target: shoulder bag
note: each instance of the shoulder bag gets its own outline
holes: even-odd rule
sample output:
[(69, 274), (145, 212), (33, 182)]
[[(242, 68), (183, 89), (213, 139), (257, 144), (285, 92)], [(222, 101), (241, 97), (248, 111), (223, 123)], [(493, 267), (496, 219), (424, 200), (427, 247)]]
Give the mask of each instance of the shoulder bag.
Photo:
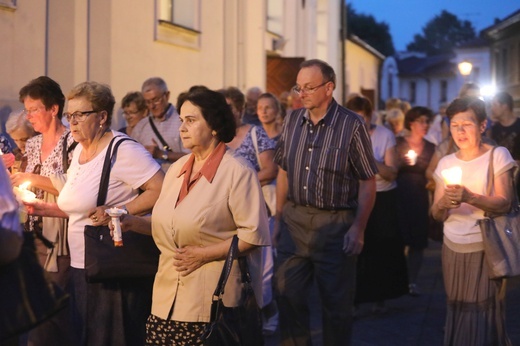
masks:
[[(490, 279), (496, 279), (520, 275), (520, 207), (518, 201), (518, 197), (514, 188), (514, 180), (513, 183), (513, 193), (514, 195), (511, 209), (507, 214), (499, 215), (493, 215), (486, 213), (485, 218), (477, 221), (482, 233), (485, 257), (490, 269)], [(488, 178), (486, 194), (490, 196), (494, 182), (493, 155), (495, 147), (491, 150), (488, 172)]]
[(0, 266), (0, 285), (2, 293), (0, 295), (0, 345), (5, 340), (20, 334), (33, 328), (53, 316), (67, 306), (69, 297), (58, 285), (47, 279), (38, 259), (34, 242), (35, 238), (35, 232), (23, 232), (23, 244), (18, 258), (7, 264)]
[(239, 265), (241, 270), (243, 286), (242, 291), (242, 305), (237, 307), (225, 307), (222, 300), (224, 289), (234, 261), (238, 256), (238, 237), (235, 235), (232, 240), (232, 243), (212, 299), (211, 314), (210, 323), (208, 323), (201, 338), (204, 346), (237, 346), (241, 345), (256, 346), (264, 345), (262, 330), (262, 325), (261, 312), (256, 300), (252, 286), (246, 258), (242, 257), (238, 258)]
[[(276, 216), (276, 190), (275, 179), (270, 183), (262, 186), (262, 190), (269, 214), (269, 216)], [(261, 169), (262, 167), (259, 155), (258, 144), (258, 140), (256, 130), (256, 126), (252, 125), (251, 134), (252, 140), (255, 150), (258, 163)]]
[(163, 150), (170, 152), (172, 151), (171, 147), (168, 145), (158, 130), (153, 121), (152, 116), (149, 116), (149, 122), (152, 129), (155, 134), (163, 146)]
[[(151, 236), (145, 235), (130, 231), (123, 233), (123, 241), (124, 245), (120, 247), (115, 247), (108, 226), (98, 226), (86, 225), (84, 234), (85, 240), (85, 267), (87, 280), (90, 282), (100, 282), (104, 281), (131, 278), (142, 278), (155, 276), (157, 271), (160, 252)], [(108, 190), (110, 171), (112, 166), (115, 162), (116, 155), (119, 145), (126, 140), (133, 140), (129, 138), (123, 138), (115, 144), (113, 152), (111, 150), (113, 144), (117, 137), (114, 137), (109, 145), (105, 158), (97, 202), (97, 206), (101, 206), (105, 204)]]

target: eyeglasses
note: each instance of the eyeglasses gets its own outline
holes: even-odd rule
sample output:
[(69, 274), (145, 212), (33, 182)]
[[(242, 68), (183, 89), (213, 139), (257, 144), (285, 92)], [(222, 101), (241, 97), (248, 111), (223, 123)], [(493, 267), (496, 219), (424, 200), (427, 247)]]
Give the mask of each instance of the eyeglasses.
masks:
[(70, 124), (71, 120), (75, 120), (78, 122), (82, 122), (86, 120), (87, 116), (93, 113), (97, 113), (100, 111), (91, 110), (93, 111), (77, 111), (71, 114), (72, 113), (63, 113), (63, 115)]
[(41, 110), (40, 108), (34, 108), (32, 109), (24, 109), (22, 113), (24, 117), (30, 116), (34, 113), (35, 113)]
[(292, 91), (296, 93), (301, 95), (302, 94), (310, 95), (314, 93), (317, 89), (325, 85), (331, 81), (329, 80), (317, 86), (313, 87), (306, 87), (302, 88), (297, 85), (295, 85), (292, 89)]
[(138, 115), (138, 114), (143, 111), (141, 111), (137, 110), (139, 111), (123, 111), (122, 115), (126, 118), (130, 116)]
[(145, 100), (146, 105), (152, 105), (150, 104), (159, 105), (161, 103), (162, 99), (166, 94), (166, 93), (161, 94), (163, 95), (158, 96), (153, 99), (149, 100)]

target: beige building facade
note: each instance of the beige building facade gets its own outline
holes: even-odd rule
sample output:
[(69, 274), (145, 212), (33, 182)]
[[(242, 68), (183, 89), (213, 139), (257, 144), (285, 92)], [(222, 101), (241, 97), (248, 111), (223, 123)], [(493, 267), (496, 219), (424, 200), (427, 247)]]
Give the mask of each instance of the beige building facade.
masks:
[[(340, 17), (341, 0), (96, 0), (0, 0), (0, 115), (4, 118), (11, 110), (23, 107), (18, 101), (18, 90), (29, 81), (41, 75), (46, 75), (59, 82), (65, 94), (75, 85), (87, 80), (105, 83), (111, 86), (118, 103), (128, 91), (139, 90), (143, 81), (150, 76), (161, 76), (167, 83), (171, 92), (171, 102), (175, 103), (178, 94), (193, 85), (205, 85), (214, 89), (235, 85), (244, 90), (256, 85), (265, 89), (267, 76), (266, 69), (266, 56), (320, 58), (330, 63), (339, 75), (341, 70)], [(121, 125), (122, 120), (115, 115), (114, 128)], [(340, 96), (342, 92), (340, 84), (336, 92)]]

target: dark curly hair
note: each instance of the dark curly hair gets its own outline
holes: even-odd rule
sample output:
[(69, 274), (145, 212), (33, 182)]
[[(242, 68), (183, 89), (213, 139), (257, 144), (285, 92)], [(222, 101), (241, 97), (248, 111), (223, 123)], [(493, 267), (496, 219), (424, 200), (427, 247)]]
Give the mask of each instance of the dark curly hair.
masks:
[(218, 140), (228, 144), (236, 135), (236, 125), (234, 116), (224, 96), (220, 93), (212, 90), (199, 88), (185, 95), (185, 96), (179, 103), (179, 112), (186, 100), (199, 108), (205, 120), (212, 130), (216, 131), (216, 136)]
[(406, 112), (405, 117), (404, 127), (408, 130), (411, 130), (410, 125), (413, 122), (422, 116), (426, 116), (428, 119), (428, 123), (429, 121), (430, 123), (434, 116), (433, 112), (429, 108), (420, 106), (415, 106), (410, 109), (410, 110)]

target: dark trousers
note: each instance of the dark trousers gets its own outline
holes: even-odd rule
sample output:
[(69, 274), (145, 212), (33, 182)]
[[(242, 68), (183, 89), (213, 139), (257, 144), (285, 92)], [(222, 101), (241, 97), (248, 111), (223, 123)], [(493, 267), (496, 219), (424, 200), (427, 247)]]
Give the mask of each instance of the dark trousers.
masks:
[(288, 244), (282, 239), (278, 249), (280, 256), (286, 258), (280, 265), (276, 273), (276, 282), (278, 293), (280, 316), (281, 345), (311, 345), (310, 324), (310, 317), (308, 303), (309, 292), (314, 279), (316, 281), (322, 307), (323, 344), (328, 346), (341, 345), (349, 345), (352, 332), (352, 310), (355, 286), (356, 256), (345, 256), (342, 248), (345, 235), (353, 221), (355, 212), (351, 210), (330, 211), (300, 206), (289, 202), (284, 206), (283, 217), (289, 236), (285, 238), (293, 244)]

